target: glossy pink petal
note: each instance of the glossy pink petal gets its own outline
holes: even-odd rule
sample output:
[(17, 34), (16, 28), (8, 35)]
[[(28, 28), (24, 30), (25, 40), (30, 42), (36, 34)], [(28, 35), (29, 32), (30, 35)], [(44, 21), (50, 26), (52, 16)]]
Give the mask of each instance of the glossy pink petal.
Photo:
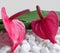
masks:
[(3, 23), (7, 32), (8, 32), (9, 37), (10, 37), (13, 43), (13, 45), (11, 51), (13, 52), (18, 45), (21, 44), (25, 37), (26, 29), (24, 23), (16, 19), (14, 19), (10, 20), (6, 13), (5, 8), (3, 6), (1, 13), (2, 11), (2, 15)]
[(25, 26), (26, 25), (22, 24), (24, 23), (18, 20), (12, 20), (11, 25), (11, 27), (12, 31), (11, 29), (12, 33), (10, 36), (14, 44), (12, 48), (12, 52), (13, 51), (19, 43), (20, 45), (23, 40), (24, 40), (25, 36), (25, 31), (26, 33), (25, 29), (26, 31)]
[(40, 37), (44, 39), (49, 39), (52, 43), (56, 43), (55, 37), (57, 33), (58, 27), (58, 17), (56, 13), (57, 12), (52, 11), (51, 10), (45, 18), (40, 11), (40, 10), (39, 6), (36, 7), (37, 9), (38, 14), (41, 19), (39, 20), (33, 20), (31, 24), (32, 29), (35, 34)]

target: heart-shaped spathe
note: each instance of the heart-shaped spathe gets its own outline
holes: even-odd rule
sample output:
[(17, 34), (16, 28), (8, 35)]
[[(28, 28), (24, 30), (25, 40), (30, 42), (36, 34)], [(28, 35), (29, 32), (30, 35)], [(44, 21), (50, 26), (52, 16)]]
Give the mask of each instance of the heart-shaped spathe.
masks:
[(57, 12), (51, 11), (50, 11), (46, 17), (43, 17), (43, 16), (38, 5), (36, 6), (37, 10), (37, 13), (38, 11), (39, 17), (42, 19), (38, 20), (33, 20), (31, 24), (32, 29), (35, 34), (43, 39), (49, 39), (52, 43), (56, 43), (55, 37), (57, 33), (58, 27), (58, 17), (56, 13)]
[[(7, 16), (5, 8), (3, 7), (1, 11), (2, 15), (3, 25), (4, 23), (5, 28), (8, 33), (8, 34), (11, 39), (13, 43), (13, 45), (11, 49), (12, 53), (14, 51), (19, 44), (21, 44), (25, 37), (26, 30), (25, 26), (23, 22), (18, 20), (11, 17), (11, 19)], [(15, 15), (18, 16), (18, 15), (19, 14)]]

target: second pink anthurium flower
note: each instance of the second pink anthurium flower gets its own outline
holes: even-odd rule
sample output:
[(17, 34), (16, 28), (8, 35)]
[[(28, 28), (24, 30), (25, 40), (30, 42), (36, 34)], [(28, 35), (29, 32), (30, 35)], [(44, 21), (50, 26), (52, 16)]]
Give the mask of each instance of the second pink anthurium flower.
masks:
[(26, 29), (24, 23), (16, 19), (9, 19), (9, 17), (7, 16), (5, 8), (3, 7), (1, 11), (2, 15), (3, 25), (4, 23), (5, 28), (8, 33), (8, 34), (11, 39), (13, 43), (13, 45), (11, 49), (11, 51), (15, 51), (13, 50), (23, 41), (25, 37)]
[(56, 11), (50, 11), (46, 17), (43, 16), (41, 12), (40, 7), (37, 5), (36, 7), (38, 15), (39, 15), (40, 19), (38, 20), (33, 20), (31, 24), (32, 29), (35, 34), (43, 39), (47, 39), (51, 41), (53, 44), (56, 43), (55, 37), (57, 33), (58, 27), (58, 15), (54, 12)]

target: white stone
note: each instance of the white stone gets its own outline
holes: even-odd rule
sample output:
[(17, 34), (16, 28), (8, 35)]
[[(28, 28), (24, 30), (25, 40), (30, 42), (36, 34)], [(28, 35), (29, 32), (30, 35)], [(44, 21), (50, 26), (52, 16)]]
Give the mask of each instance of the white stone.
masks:
[(28, 52), (31, 48), (29, 43), (27, 41), (26, 43), (24, 42), (25, 43), (21, 45), (21, 50), (23, 51), (27, 51)]
[(29, 40), (34, 41), (35, 41), (35, 36), (31, 35), (30, 34)]
[(36, 46), (32, 46), (32, 52), (35, 53), (40, 53), (40, 47)]
[(24, 44), (28, 43), (27, 40), (23, 40), (22, 44)]
[(42, 46), (40, 43), (38, 46), (41, 50)]
[(45, 44), (49, 44), (51, 42), (48, 40), (44, 40), (43, 43)]
[(54, 46), (53, 45), (55, 44), (49, 43), (48, 42), (47, 47), (50, 49), (54, 49)]
[(50, 50), (50, 53), (56, 53), (56, 51), (57, 50), (54, 49)]
[(27, 32), (26, 37), (27, 41), (28, 40), (30, 36)]
[(20, 51), (20, 53), (33, 53), (31, 52), (30, 52)]
[(30, 37), (28, 41), (30, 45), (31, 46), (36, 45), (36, 42)]
[(20, 53), (28, 53), (26, 51), (22, 50), (21, 49)]
[(31, 52), (26, 52), (29, 53), (33, 53)]
[(40, 42), (39, 41), (35, 41), (36, 44), (38, 45)]
[(0, 49), (0, 53), (7, 53), (11, 48), (9, 46), (5, 46)]
[(29, 42), (29, 43), (31, 47), (35, 45), (38, 45), (34, 42)]
[(47, 47), (43, 47), (40, 51), (42, 53), (50, 53), (49, 49)]
[(53, 49), (60, 50), (60, 45), (56, 44), (55, 43), (53, 47), (55, 48)]
[(60, 53), (60, 50), (55, 50), (56, 53)]

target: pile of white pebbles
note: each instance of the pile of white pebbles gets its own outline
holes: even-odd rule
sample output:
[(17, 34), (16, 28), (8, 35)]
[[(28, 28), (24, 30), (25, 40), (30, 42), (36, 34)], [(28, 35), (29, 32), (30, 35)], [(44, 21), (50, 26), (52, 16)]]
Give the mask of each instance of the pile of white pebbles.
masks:
[[(57, 40), (57, 44), (52, 44), (49, 40), (44, 40), (36, 36), (32, 31), (29, 31), (27, 32), (25, 40), (22, 43), (21, 45), (19, 45), (14, 52), (14, 53), (60, 53), (60, 33), (59, 33), (60, 31), (59, 30), (60, 30), (60, 27), (58, 31), (58, 33), (56, 37), (56, 40)], [(12, 48), (7, 45), (5, 45), (3, 44), (4, 46), (0, 46), (0, 53), (10, 53), (8, 52)], [(1, 35), (1, 32), (0, 32), (0, 36), (3, 36), (3, 35)], [(0, 43), (0, 45), (3, 45)], [(5, 38), (6, 40), (7, 38)], [(4, 37), (3, 38), (4, 38)], [(1, 38), (0, 38), (1, 39)], [(0, 41), (1, 42), (1, 41)]]

